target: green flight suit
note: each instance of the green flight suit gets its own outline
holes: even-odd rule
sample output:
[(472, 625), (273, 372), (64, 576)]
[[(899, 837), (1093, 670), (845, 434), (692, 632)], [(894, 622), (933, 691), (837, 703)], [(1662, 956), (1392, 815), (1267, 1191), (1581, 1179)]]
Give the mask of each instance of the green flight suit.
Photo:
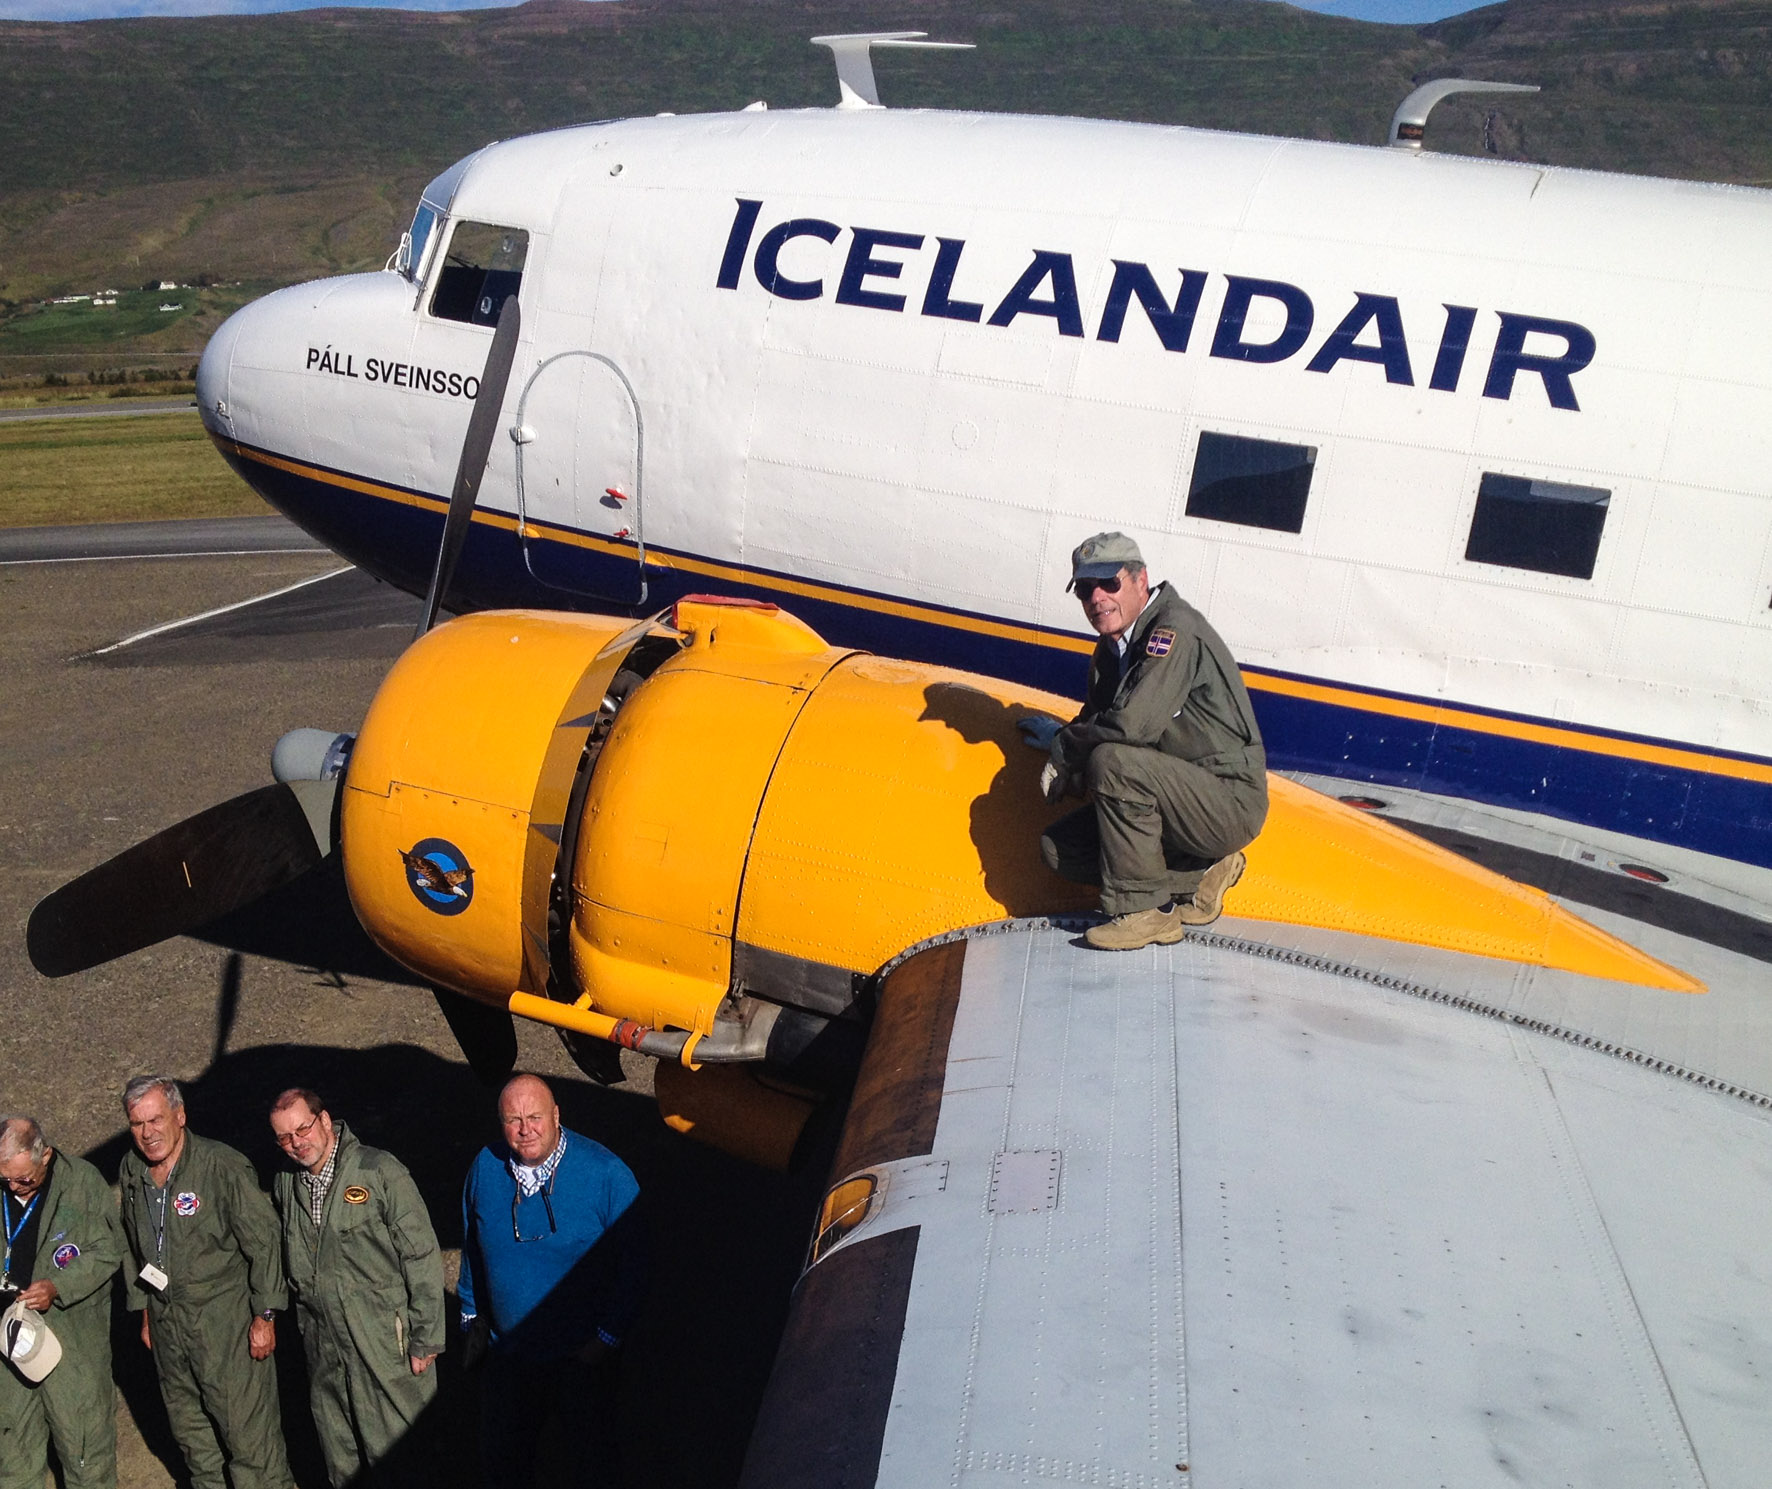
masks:
[[(148, 1312), (153, 1358), (171, 1426), (189, 1468), (194, 1489), (272, 1489), (285, 1489), (292, 1483), (282, 1435), (274, 1356), (257, 1362), (250, 1357), (248, 1335), (253, 1315), (285, 1307), (286, 1295), (277, 1219), (250, 1163), (234, 1149), (188, 1132), (165, 1191), (163, 1246), (158, 1195), (138, 1152), (126, 1153), (120, 1169), (121, 1216), (131, 1255), (125, 1267), (129, 1308)], [(156, 1264), (170, 1279), (162, 1293), (141, 1282), (138, 1271), (146, 1263)]]
[(437, 1368), (414, 1376), (408, 1359), (442, 1352), (444, 1344), (444, 1276), (440, 1249), (426, 1207), (407, 1169), (392, 1154), (361, 1144), (342, 1122), (335, 1124), (336, 1164), (317, 1230), (311, 1216), (308, 1186), (297, 1171), (280, 1172), (273, 1194), (282, 1224), (285, 1264), (307, 1357), (313, 1415), (331, 1484), (337, 1489), (386, 1457), (436, 1396)]
[(28, 1383), (11, 1365), (0, 1365), (0, 1489), (42, 1489), (52, 1440), (67, 1489), (109, 1489), (116, 1484), (115, 1395), (111, 1372), (110, 1323), (111, 1282), (123, 1255), (116, 1205), (109, 1186), (89, 1162), (56, 1150), (42, 1194), (31, 1280), (53, 1282), (58, 1292), (47, 1319), (63, 1350), (60, 1362), (40, 1384)]
[(1059, 770), (1090, 791), (1093, 802), (1053, 824), (1041, 840), (1047, 864), (1069, 880), (1100, 884), (1102, 908), (1112, 916), (1148, 909), (1193, 893), (1206, 867), (1246, 846), (1259, 833), (1267, 812), (1266, 755), (1241, 674), (1223, 641), (1202, 615), (1162, 582), (1130, 629), (1123, 659), (1116, 643), (1103, 637), (1094, 651), (1084, 709), (1052, 741), (1050, 757)]

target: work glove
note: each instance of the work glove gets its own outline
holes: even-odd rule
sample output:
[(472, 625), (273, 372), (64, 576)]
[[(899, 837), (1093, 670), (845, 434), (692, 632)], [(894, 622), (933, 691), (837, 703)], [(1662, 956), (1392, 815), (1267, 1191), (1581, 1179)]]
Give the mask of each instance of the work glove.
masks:
[(1048, 716), (1028, 716), (1017, 721), (1017, 726), (1023, 736), (1024, 743), (1043, 752), (1048, 751), (1053, 739), (1063, 726), (1059, 721)]
[(1040, 777), (1040, 790), (1046, 801), (1054, 804), (1065, 796), (1068, 785), (1068, 777), (1055, 763), (1048, 761), (1042, 770)]

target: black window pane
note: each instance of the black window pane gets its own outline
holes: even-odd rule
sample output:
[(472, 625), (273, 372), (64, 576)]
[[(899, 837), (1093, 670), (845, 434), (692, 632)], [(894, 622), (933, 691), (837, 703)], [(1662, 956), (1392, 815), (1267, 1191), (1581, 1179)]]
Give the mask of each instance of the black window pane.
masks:
[(1608, 490), (1488, 473), (1482, 476), (1465, 558), (1470, 561), (1585, 579), (1593, 574), (1610, 496)]
[(1212, 433), (1201, 433), (1186, 508), (1188, 516), (1294, 533), (1301, 532), (1316, 453), (1316, 448)]
[(455, 225), (433, 294), (430, 313), (440, 318), (488, 326), (495, 325), (504, 301), (519, 291), (527, 250), (527, 233), (523, 230), (465, 221)]

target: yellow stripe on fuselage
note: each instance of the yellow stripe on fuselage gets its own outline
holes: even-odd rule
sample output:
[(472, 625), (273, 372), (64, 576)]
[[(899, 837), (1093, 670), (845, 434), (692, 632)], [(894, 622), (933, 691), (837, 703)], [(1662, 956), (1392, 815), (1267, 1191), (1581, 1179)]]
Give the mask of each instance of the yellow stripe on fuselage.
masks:
[(1335, 686), (1282, 677), (1245, 673), (1245, 683), (1252, 689), (1378, 714), (1517, 740), (1764, 783), (1772, 783), (1772, 764), (1732, 759), (1669, 746), (1608, 737), (1560, 727), (1492, 716), (1454, 707), (1398, 699)]
[[(1457, 707), (1395, 698), (1347, 687), (1244, 670), (1244, 683), (1252, 690), (1384, 716), (1694, 772), (1772, 785), (1772, 763), (1737, 759), (1692, 750), (1496, 716)], [(743, 567), (653, 550), (646, 561), (656, 567), (992, 637), (1077, 654), (1092, 652), (1093, 641), (881, 597), (804, 580), (764, 574)], [(349, 491), (429, 511), (446, 512), (448, 502), (265, 453), (211, 433), (217, 447), (240, 458)], [(613, 556), (632, 556), (630, 544), (573, 531), (530, 524), (527, 533), (513, 515), (477, 508), (472, 520), (492, 527)]]
[[(1065, 636), (1007, 622), (979, 618), (783, 576), (766, 575), (735, 565), (654, 550), (646, 555), (651, 566), (822, 601), (929, 624), (936, 624), (997, 638), (1081, 654), (1092, 652), (1095, 644), (1086, 638)], [(308, 479), (425, 510), (446, 512), (446, 502), (270, 455), (211, 434), (218, 447), (241, 458)], [(530, 523), (526, 532), (515, 516), (476, 508), (472, 521), (616, 557), (631, 557), (634, 551), (630, 544), (570, 530)]]

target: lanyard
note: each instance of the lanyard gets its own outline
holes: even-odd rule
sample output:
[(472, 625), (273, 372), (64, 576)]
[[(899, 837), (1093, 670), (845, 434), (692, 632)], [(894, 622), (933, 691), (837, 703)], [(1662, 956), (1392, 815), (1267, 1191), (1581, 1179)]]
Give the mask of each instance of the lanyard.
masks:
[(170, 1175), (168, 1185), (160, 1187), (156, 1192), (157, 1212), (155, 1223), (155, 1264), (159, 1265), (164, 1259), (166, 1231), (166, 1207), (169, 1189)]
[(0, 1265), (0, 1278), (9, 1277), (11, 1260), (14, 1243), (27, 1225), (41, 1197), (40, 1190), (25, 1208), (16, 1225), (12, 1224), (9, 1217), (12, 1204), (16, 1203), (9, 1195), (4, 1217), (5, 1239), (4, 1261)]

